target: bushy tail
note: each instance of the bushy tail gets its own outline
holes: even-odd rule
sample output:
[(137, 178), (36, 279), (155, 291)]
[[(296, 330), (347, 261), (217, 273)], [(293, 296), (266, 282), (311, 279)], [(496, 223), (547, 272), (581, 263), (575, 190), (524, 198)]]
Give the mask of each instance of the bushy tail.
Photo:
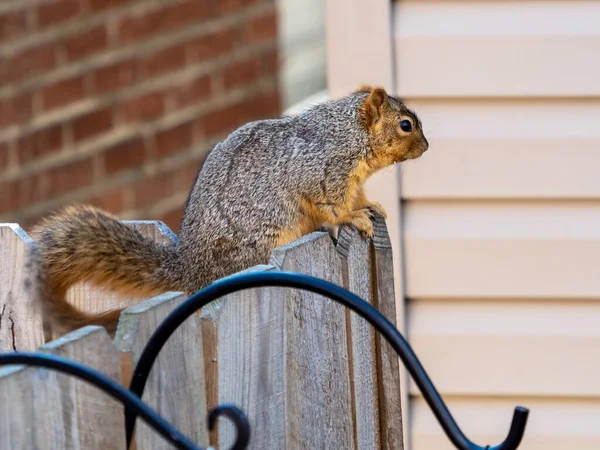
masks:
[(45, 322), (55, 331), (65, 332), (90, 324), (104, 326), (111, 335), (116, 329), (121, 310), (114, 310), (99, 314), (89, 314), (71, 305), (66, 299), (67, 290), (76, 283), (86, 281), (120, 294), (136, 297), (149, 297), (168, 291), (183, 290), (177, 250), (175, 246), (165, 246), (144, 237), (138, 231), (99, 209), (84, 205), (68, 207), (44, 221), (32, 232), (35, 242), (29, 257), (28, 268), (34, 277), (31, 283), (41, 304)]

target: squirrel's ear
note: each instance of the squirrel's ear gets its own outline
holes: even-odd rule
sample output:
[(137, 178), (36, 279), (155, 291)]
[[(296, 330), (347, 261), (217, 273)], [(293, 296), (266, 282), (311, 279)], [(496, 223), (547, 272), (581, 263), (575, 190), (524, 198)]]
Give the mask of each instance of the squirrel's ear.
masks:
[(370, 126), (378, 122), (382, 115), (381, 108), (387, 104), (388, 100), (388, 96), (383, 88), (374, 88), (362, 107), (362, 115), (366, 125)]

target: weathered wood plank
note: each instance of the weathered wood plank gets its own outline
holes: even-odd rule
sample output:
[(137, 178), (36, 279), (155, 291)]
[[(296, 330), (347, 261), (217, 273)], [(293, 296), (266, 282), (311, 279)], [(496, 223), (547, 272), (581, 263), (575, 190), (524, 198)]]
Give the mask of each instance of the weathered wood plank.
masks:
[(31, 274), (27, 273), (26, 260), (32, 245), (32, 240), (21, 227), (15, 224), (0, 224), (0, 351), (32, 351), (44, 342), (44, 337), (41, 311), (37, 303), (33, 301), (32, 290), (26, 288), (26, 283), (33, 282)]
[[(62, 374), (57, 377), (63, 416), (66, 423), (64, 448), (72, 449), (126, 449), (123, 406), (100, 390), (90, 384)], [(116, 348), (104, 328), (96, 326), (88, 326), (67, 334), (40, 347), (38, 351), (67, 358), (79, 362), (108, 376), (117, 382), (121, 380), (120, 358)]]
[[(375, 330), (366, 320), (348, 309), (346, 310), (347, 328), (351, 353), (351, 378), (354, 406), (357, 449), (369, 449), (380, 448), (380, 432), (378, 398), (378, 386), (376, 360), (375, 335)], [(338, 240), (336, 248), (343, 257), (344, 287), (369, 303), (373, 305), (373, 285), (374, 281), (371, 258), (371, 245), (370, 240), (362, 239), (354, 227), (343, 226), (339, 228)]]
[[(202, 320), (202, 325), (203, 353), (205, 372), (206, 399), (207, 411), (211, 410), (217, 406), (219, 402), (218, 397), (219, 392), (218, 387), (219, 376), (218, 371), (218, 342), (217, 325), (215, 321), (208, 321)], [(213, 429), (209, 431), (209, 444), (213, 447), (218, 447), (219, 438), (219, 423), (217, 422)]]
[[(67, 297), (68, 301), (79, 308), (88, 312), (94, 313), (98, 313), (113, 309), (126, 307), (146, 299), (141, 297), (124, 297), (88, 283), (78, 283), (69, 290)], [(165, 245), (169, 245), (177, 240), (176, 236), (162, 221), (122, 221), (136, 229), (144, 236)]]
[[(62, 413), (61, 392), (57, 373), (43, 369), (10, 366), (0, 368), (0, 425), (1, 449), (23, 449), (52, 450), (66, 448), (71, 430), (66, 417)], [(77, 450), (79, 447), (70, 447)]]
[[(286, 390), (284, 313), (285, 307), (281, 290), (276, 288), (262, 288), (241, 291), (217, 300), (203, 308), (201, 315), (205, 351), (207, 398), (209, 411), (220, 403), (232, 403), (241, 408), (248, 417), (251, 428), (251, 440), (250, 449), (285, 449), (285, 402), (288, 394)], [(211, 433), (210, 445), (219, 448), (230, 448), (235, 438), (235, 431), (232, 425), (225, 420), (219, 424), (218, 429)], [(272, 266), (260, 265), (239, 273), (255, 272), (273, 270)]]
[[(126, 446), (123, 424), (123, 410), (120, 404), (100, 390), (76, 378), (50, 370), (32, 367), (0, 367), (0, 448), (6, 449), (73, 450), (124, 450)], [(118, 353), (106, 333), (101, 327), (84, 327), (40, 348), (41, 351), (73, 359), (101, 371), (115, 379), (119, 376)]]
[[(190, 317), (177, 329), (163, 348), (153, 366), (142, 399), (162, 416), (199, 445), (206, 446), (208, 441), (206, 398), (202, 336), (199, 315), (195, 314)], [(115, 343), (121, 354), (123, 384), (129, 386), (133, 369), (151, 335), (168, 314), (187, 298), (185, 294), (169, 292), (142, 302), (123, 311), (120, 319), (115, 338)], [(170, 449), (171, 445), (139, 419), (136, 426), (135, 442), (138, 450)]]
[[(343, 306), (333, 301), (314, 294), (294, 289), (286, 289), (281, 294), (284, 303), (286, 374), (286, 400), (285, 404), (286, 424), (286, 448), (354, 448), (352, 408), (346, 328), (345, 311)], [(339, 285), (343, 284), (341, 261), (327, 233), (312, 233), (292, 243), (274, 250), (269, 262), (282, 270), (316, 276)]]
[[(378, 365), (379, 387), (379, 401), (381, 428), (382, 448), (388, 450), (403, 449), (402, 409), (401, 404), (402, 397), (400, 377), (399, 356), (378, 332), (376, 339), (376, 346)], [(373, 240), (375, 275), (376, 273), (375, 307), (391, 322), (396, 326), (396, 307), (394, 287), (394, 274), (392, 249), (385, 220), (382, 216), (376, 214), (374, 221), (374, 236)]]
[[(404, 248), (405, 240), (405, 218), (411, 216), (406, 211), (406, 207), (400, 200), (403, 196), (401, 181), (404, 175), (400, 165), (396, 165), (396, 167), (376, 173), (365, 182), (365, 191), (367, 198), (382, 205), (388, 216), (385, 222), (387, 230), (387, 238), (393, 250), (392, 256), (394, 280), (394, 286), (396, 313), (396, 326), (401, 333), (408, 336), (407, 321), (407, 301), (405, 275), (408, 265), (406, 261), (406, 253)], [(409, 373), (401, 363), (400, 374), (400, 381), (403, 388), (401, 394), (402, 404), (409, 405), (408, 387)], [(407, 407), (403, 412), (403, 433), (405, 442), (410, 442), (410, 430)]]
[[(319, 296), (295, 289), (262, 288), (238, 292), (217, 301), (202, 310), (203, 334), (211, 337), (205, 343), (205, 355), (215, 362), (206, 384), (213, 390), (208, 395), (210, 408), (224, 402), (238, 404), (248, 416), (252, 429), (250, 449), (355, 448), (346, 328), (346, 312), (342, 306)], [(327, 233), (313, 233), (274, 251), (271, 258), (271, 266), (256, 266), (248, 271), (260, 271), (276, 269), (308, 274), (329, 280), (339, 285), (343, 284), (342, 263)], [(223, 421), (218, 434), (218, 441), (212, 438), (211, 445), (227, 448), (233, 442), (234, 432), (230, 425)]]

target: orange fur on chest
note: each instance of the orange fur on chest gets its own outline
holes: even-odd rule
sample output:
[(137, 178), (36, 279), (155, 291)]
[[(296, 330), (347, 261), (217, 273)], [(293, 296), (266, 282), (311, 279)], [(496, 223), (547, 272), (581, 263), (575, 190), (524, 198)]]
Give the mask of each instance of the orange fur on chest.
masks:
[(373, 170), (365, 161), (361, 161), (349, 175), (340, 200), (338, 195), (331, 198), (324, 198), (317, 204), (313, 200), (305, 198), (300, 199), (300, 202), (303, 219), (301, 221), (302, 225), (308, 228), (313, 228), (318, 227), (325, 223), (337, 225), (341, 224), (340, 219), (352, 212), (363, 207), (364, 198), (363, 187), (365, 180), (372, 174)]
[(281, 231), (275, 242), (276, 246), (284, 245), (316, 230), (323, 226), (340, 225), (344, 222), (346, 217), (352, 212), (365, 206), (364, 204), (365, 198), (362, 190), (365, 181), (373, 172), (373, 168), (365, 161), (360, 161), (348, 177), (347, 184), (343, 193), (342, 200), (334, 202), (330, 199), (322, 199), (320, 207), (314, 200), (304, 197), (298, 198), (300, 213), (297, 223), (292, 227)]
[(351, 173), (349, 177), (346, 196), (348, 210), (351, 211), (358, 209), (365, 205), (358, 204), (363, 200), (364, 200), (363, 189), (364, 184), (369, 176), (374, 172), (371, 166), (364, 160), (362, 159)]
[(319, 228), (319, 223), (316, 219), (316, 213), (314, 210), (314, 206), (307, 204), (302, 206), (303, 212), (300, 216), (298, 222), (292, 227), (287, 229), (281, 230), (275, 242), (275, 247), (285, 245), (294, 241), (305, 235), (315, 231)]

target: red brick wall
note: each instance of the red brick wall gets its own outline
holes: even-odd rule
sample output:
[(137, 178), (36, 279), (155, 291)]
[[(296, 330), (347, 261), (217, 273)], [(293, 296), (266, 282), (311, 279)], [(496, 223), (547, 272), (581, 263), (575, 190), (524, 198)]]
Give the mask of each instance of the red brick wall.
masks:
[(0, 222), (19, 222), (26, 227), (56, 207), (75, 202), (92, 202), (124, 218), (161, 219), (177, 230), (183, 206), (196, 172), (210, 147), (234, 128), (253, 119), (277, 116), (280, 112), (277, 78), (276, 19), (274, 0), (5, 0), (0, 3)]

